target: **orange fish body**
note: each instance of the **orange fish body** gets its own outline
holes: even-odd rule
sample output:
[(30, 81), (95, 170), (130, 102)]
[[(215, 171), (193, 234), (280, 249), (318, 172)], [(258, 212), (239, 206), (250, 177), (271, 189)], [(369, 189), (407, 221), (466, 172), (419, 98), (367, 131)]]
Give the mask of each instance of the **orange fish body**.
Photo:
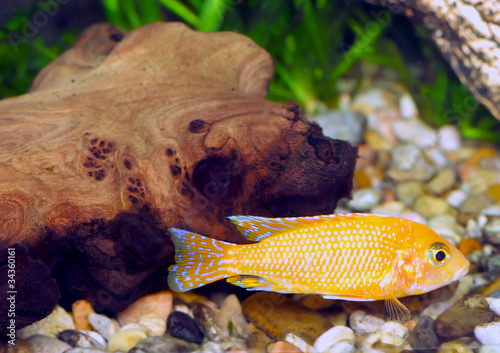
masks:
[(394, 317), (405, 317), (409, 312), (396, 298), (410, 295), (421, 294), (445, 285), (459, 278), (467, 273), (469, 262), (452, 244), (424, 225), (404, 219), (366, 214), (332, 215), (290, 218), (270, 218), (247, 216), (235, 216), (229, 218), (247, 238), (257, 242), (249, 245), (238, 245), (216, 240), (178, 229), (170, 229), (176, 249), (176, 265), (171, 266), (168, 280), (170, 289), (177, 291), (186, 291), (226, 277), (228, 282), (252, 290), (260, 290), (287, 293), (311, 293), (320, 294), (327, 298), (363, 301), (387, 299), (389, 313)]

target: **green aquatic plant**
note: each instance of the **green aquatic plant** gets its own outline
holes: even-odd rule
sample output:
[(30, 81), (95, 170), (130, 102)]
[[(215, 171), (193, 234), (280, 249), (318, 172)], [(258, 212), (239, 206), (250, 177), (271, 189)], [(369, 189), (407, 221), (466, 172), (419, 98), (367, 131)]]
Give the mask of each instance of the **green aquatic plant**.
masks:
[(112, 22), (127, 30), (149, 23), (164, 19), (163, 10), (166, 10), (194, 28), (201, 31), (210, 32), (220, 29), (224, 15), (233, 5), (231, 0), (191, 0), (184, 2), (177, 0), (140, 1), (126, 0), (102, 0), (108, 19)]
[(54, 38), (53, 44), (49, 45), (45, 39), (38, 35), (45, 24), (35, 20), (35, 15), (46, 16), (41, 18), (50, 18), (51, 11), (46, 2), (38, 2), (36, 6), (28, 10), (24, 10), (14, 14), (7, 22), (0, 27), (0, 98), (14, 96), (25, 93), (29, 88), (35, 77), (41, 69), (60, 56), (62, 52), (71, 46), (75, 41), (77, 36), (80, 31), (75, 29), (66, 31), (56, 38)]

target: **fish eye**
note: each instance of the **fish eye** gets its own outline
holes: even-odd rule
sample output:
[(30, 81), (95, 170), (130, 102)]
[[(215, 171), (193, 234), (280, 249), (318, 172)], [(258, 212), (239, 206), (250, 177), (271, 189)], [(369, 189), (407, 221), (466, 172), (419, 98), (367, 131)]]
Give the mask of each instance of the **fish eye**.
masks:
[(445, 244), (438, 242), (433, 244), (430, 248), (428, 252), (428, 256), (429, 260), (433, 265), (438, 267), (442, 266), (448, 262), (450, 257), (450, 253), (449, 249)]

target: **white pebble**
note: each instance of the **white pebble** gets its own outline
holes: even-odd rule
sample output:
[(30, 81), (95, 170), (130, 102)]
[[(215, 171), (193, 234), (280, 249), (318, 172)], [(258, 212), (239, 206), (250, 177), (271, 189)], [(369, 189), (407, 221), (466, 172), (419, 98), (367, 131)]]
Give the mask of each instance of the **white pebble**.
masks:
[[(207, 342), (201, 347), (201, 352), (205, 353), (224, 353), (225, 350), (223, 348), (220, 344), (213, 342)], [(199, 352), (200, 352), (200, 351), (196, 351), (192, 353)]]
[(396, 136), (400, 141), (409, 143), (413, 145), (417, 146), (421, 148), (429, 148), (435, 145), (437, 140), (437, 134), (435, 130), (431, 127), (422, 121), (418, 119), (412, 119), (410, 120), (402, 120), (396, 121), (393, 125), (393, 131)]
[(381, 190), (369, 188), (360, 189), (355, 191), (352, 196), (352, 200), (348, 202), (348, 207), (354, 210), (359, 211), (367, 211), (379, 204), (382, 199), (383, 195)]
[(449, 165), (450, 163), (446, 155), (441, 149), (434, 147), (424, 151), (425, 156), (427, 156), (433, 163), (436, 167), (443, 168)]
[(479, 352), (480, 353), (500, 353), (500, 346), (498, 345), (484, 345), (480, 347)]
[(490, 310), (496, 314), (498, 316), (500, 316), (500, 299), (496, 299), (492, 301), (489, 306)]
[(422, 316), (426, 315), (431, 317), (431, 318), (435, 319), (442, 313), (454, 304), (449, 301), (438, 301), (440, 302), (435, 302), (426, 307), (422, 312), (421, 315)]
[(349, 321), (349, 325), (357, 334), (361, 334), (370, 333), (375, 331), (379, 329), (385, 322), (383, 319), (367, 314), (364, 311), (358, 310), (353, 312), (350, 316)]
[(101, 334), (105, 338), (109, 340), (120, 328), (120, 326), (116, 320), (113, 320), (103, 315), (98, 314), (94, 313), (88, 314), (88, 320), (93, 329)]
[(344, 326), (335, 326), (330, 329), (324, 333), (315, 341), (314, 346), (319, 352), (323, 352), (340, 341), (345, 341), (351, 344), (354, 344), (356, 337), (354, 331), (348, 327)]
[(500, 344), (500, 322), (492, 322), (487, 324), (483, 324), (475, 327), (474, 333), (477, 339), (483, 344)]
[(158, 336), (162, 336), (166, 331), (166, 320), (162, 318), (162, 317), (155, 313), (149, 313), (151, 314), (146, 314), (142, 316), (139, 320), (139, 324), (141, 324), (148, 328), (150, 331), (151, 329), (152, 334)]
[(351, 353), (355, 351), (354, 345), (346, 341), (339, 341), (325, 350), (320, 353)]
[(134, 329), (129, 329), (127, 330), (119, 331), (109, 339), (108, 346), (108, 352), (113, 352), (118, 351), (127, 352), (132, 348), (141, 340), (147, 337), (145, 332)]
[(480, 211), (480, 214), (486, 216), (495, 217), (499, 217), (500, 215), (500, 206), (498, 205), (490, 205)]
[(192, 311), (187, 305), (183, 304), (179, 304), (174, 306), (173, 311), (179, 311), (184, 313), (188, 315), (193, 318), (194, 317)]
[(419, 117), (418, 116), (418, 110), (416, 105), (410, 94), (406, 93), (401, 96), (401, 97), (399, 101), (399, 108), (401, 115), (402, 118), (407, 120), (411, 119)]
[(286, 335), (284, 340), (294, 345), (302, 351), (302, 352), (307, 353), (318, 353), (318, 352), (314, 347), (310, 345), (301, 338), (294, 334), (290, 333)]
[(453, 125), (443, 125), (438, 131), (438, 140), (440, 148), (446, 151), (458, 151), (461, 146), (461, 140), (460, 133), (457, 128)]
[(118, 330), (118, 332), (126, 330), (138, 330), (144, 332), (147, 336), (151, 336), (154, 334), (153, 333), (149, 328), (142, 324), (136, 323), (131, 323), (123, 326)]
[(467, 199), (468, 195), (465, 191), (459, 189), (455, 190), (454, 190), (447, 195), (445, 199), (448, 203), (449, 204), (455, 208), (457, 208)]
[(482, 229), (488, 222), (488, 218), (484, 215), (482, 215), (480, 214), (477, 218), (478, 226)]
[(401, 218), (416, 222), (421, 224), (426, 225), (427, 224), (427, 220), (418, 213), (413, 211), (409, 211), (402, 213), (400, 216)]
[(470, 238), (479, 239), (482, 237), (482, 231), (477, 221), (471, 218), (467, 220), (466, 229), (466, 233)]
[(406, 341), (409, 335), (409, 331), (406, 327), (399, 323), (393, 321), (389, 321), (382, 325), (380, 329), (381, 333), (382, 333), (381, 338), (381, 342), (387, 344), (398, 346), (402, 346)]
[(81, 330), (80, 332), (85, 335), (86, 335), (92, 339), (94, 344), (94, 347), (98, 350), (106, 351), (107, 347), (107, 342), (102, 335), (97, 332), (93, 331)]
[(18, 337), (24, 339), (36, 334), (54, 337), (60, 332), (66, 330), (75, 330), (75, 325), (72, 316), (66, 312), (63, 308), (58, 305), (54, 308), (52, 313), (46, 317), (19, 330), (17, 332)]

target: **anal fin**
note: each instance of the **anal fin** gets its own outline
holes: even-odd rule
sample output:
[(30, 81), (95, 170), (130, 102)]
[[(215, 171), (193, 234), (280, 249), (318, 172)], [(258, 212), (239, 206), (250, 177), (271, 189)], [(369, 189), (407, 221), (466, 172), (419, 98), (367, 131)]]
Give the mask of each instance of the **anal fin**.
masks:
[(270, 291), (282, 293), (297, 293), (297, 291), (293, 289), (270, 280), (262, 277), (249, 275), (235, 275), (237, 276), (232, 276), (226, 279), (228, 283), (253, 291)]

